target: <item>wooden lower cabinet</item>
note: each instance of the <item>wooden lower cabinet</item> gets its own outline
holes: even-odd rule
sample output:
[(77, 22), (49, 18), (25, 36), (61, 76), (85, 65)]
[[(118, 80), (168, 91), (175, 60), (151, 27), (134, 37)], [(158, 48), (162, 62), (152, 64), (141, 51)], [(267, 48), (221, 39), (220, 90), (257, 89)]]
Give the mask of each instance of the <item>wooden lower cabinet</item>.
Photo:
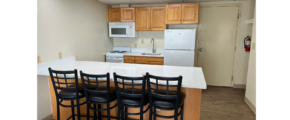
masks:
[(136, 61), (133, 63), (138, 64), (148, 64), (148, 61)]
[(163, 62), (148, 62), (149, 65), (163, 65)]
[(125, 59), (124, 63), (129, 63), (134, 64), (134, 61), (126, 60)]
[(124, 56), (124, 63), (131, 63), (133, 62), (135, 64), (141, 64), (156, 65), (163, 65), (163, 57), (148, 57), (132, 56)]

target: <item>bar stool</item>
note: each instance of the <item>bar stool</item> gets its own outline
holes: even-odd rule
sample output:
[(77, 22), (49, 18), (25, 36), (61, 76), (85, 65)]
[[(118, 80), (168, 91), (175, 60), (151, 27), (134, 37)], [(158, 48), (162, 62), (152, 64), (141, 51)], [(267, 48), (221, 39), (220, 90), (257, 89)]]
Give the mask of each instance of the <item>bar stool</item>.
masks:
[[(146, 73), (147, 84), (149, 93), (150, 111), (149, 116), (149, 120), (152, 120), (152, 113), (154, 115), (154, 119), (153, 120), (156, 120), (156, 117), (165, 118), (174, 118), (174, 120), (177, 120), (179, 115), (181, 115), (181, 120), (183, 120), (183, 111), (184, 101), (185, 95), (180, 92), (181, 90), (182, 76), (176, 77), (160, 77), (151, 75), (148, 73)], [(156, 109), (165, 110), (174, 110), (174, 115), (172, 116), (165, 116), (159, 115), (156, 113)], [(178, 113), (178, 108), (181, 108), (180, 112)], [(152, 111), (152, 110), (154, 106), (154, 111)]]
[[(90, 109), (94, 110), (94, 120), (96, 117), (96, 111), (98, 111), (98, 120), (101, 120), (101, 117), (107, 117), (107, 120), (111, 120), (109, 119), (114, 118), (116, 119), (116, 117), (111, 117), (110, 114), (110, 110), (116, 107), (117, 105), (116, 103), (114, 106), (110, 107), (110, 102), (112, 102), (116, 100), (116, 93), (115, 88), (110, 88), (110, 75), (109, 73), (100, 75), (87, 74), (80, 71), (80, 73), (84, 90), (85, 96), (86, 96), (87, 110), (87, 120), (89, 120), (90, 114)], [(107, 111), (107, 116), (103, 116), (101, 115), (101, 111)], [(107, 108), (103, 109), (101, 109), (101, 104), (107, 104)], [(91, 104), (95, 105), (94, 106), (94, 108), (91, 107)], [(98, 105), (98, 109), (96, 109), (96, 105)]]
[[(117, 75), (115, 72), (114, 75), (114, 79), (117, 96), (118, 104), (118, 116), (117, 114), (118, 120), (124, 119), (123, 115), (125, 114), (125, 120), (129, 119), (128, 118), (128, 115), (140, 115), (140, 120), (143, 120), (143, 113), (147, 112), (149, 108), (149, 107), (144, 111), (143, 109), (145, 105), (147, 105), (149, 102), (148, 98), (148, 94), (145, 93), (146, 78), (145, 76), (141, 77), (128, 77)], [(133, 113), (128, 113), (128, 108), (140, 108), (139, 111), (141, 112)], [(124, 112), (124, 108), (125, 106), (125, 110)]]
[[(79, 101), (79, 99), (85, 97), (83, 92), (83, 88), (78, 86), (78, 77), (76, 68), (74, 71), (59, 71), (53, 70), (50, 68), (48, 68), (53, 86), (55, 93), (57, 105), (57, 120), (60, 120), (60, 106), (65, 107), (71, 107), (72, 113), (72, 114), (68, 119), (73, 118), (71, 119), (75, 120), (75, 116), (79, 117), (78, 118), (78, 120), (80, 120), (81, 115), (80, 114), (80, 105), (82, 105), (86, 103), (86, 102), (80, 104)], [(71, 105), (66, 105), (62, 104), (63, 101), (67, 101), (67, 100), (71, 101)], [(77, 114), (74, 113), (74, 107), (77, 107)], [(74, 104), (74, 100), (76, 100), (76, 105)]]

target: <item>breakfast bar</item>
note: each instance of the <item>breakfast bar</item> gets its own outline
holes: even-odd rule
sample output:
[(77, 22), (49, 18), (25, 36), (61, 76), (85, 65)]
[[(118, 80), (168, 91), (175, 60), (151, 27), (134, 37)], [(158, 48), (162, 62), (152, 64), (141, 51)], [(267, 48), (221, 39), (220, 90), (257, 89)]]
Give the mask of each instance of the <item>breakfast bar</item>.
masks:
[[(201, 99), (202, 89), (206, 89), (206, 83), (202, 69), (203, 68), (197, 67), (183, 67), (177, 66), (155, 65), (145, 65), (137, 64), (117, 63), (101, 62), (89, 61), (76, 61), (76, 57), (71, 57), (67, 58), (45, 63), (38, 64), (38, 69), (37, 73), (38, 77), (38, 103), (38, 109), (48, 109), (46, 115), (52, 114), (52, 118), (56, 120), (56, 99), (53, 88), (52, 83), (50, 79), (48, 69), (49, 67), (56, 70), (71, 70), (78, 69), (78, 76), (80, 71), (90, 74), (103, 74), (110, 73), (110, 87), (114, 87), (113, 74), (114, 72), (120, 75), (134, 77), (140, 77), (146, 74), (147, 72), (153, 75), (160, 76), (169, 77), (173, 77), (182, 76), (181, 94), (182, 93), (186, 95), (184, 102), (184, 112), (183, 116), (184, 120), (200, 120), (200, 113)], [(60, 107), (61, 120), (66, 119), (71, 115), (71, 109), (69, 108)], [(174, 111), (157, 110), (157, 113), (161, 115), (172, 115)], [(87, 112), (86, 105), (82, 105), (80, 108), (80, 114), (85, 116)], [(111, 116), (117, 117), (117, 107), (111, 110), (110, 115)], [(149, 120), (149, 110), (144, 115), (144, 120)], [(129, 119), (138, 119), (138, 116), (129, 115)], [(86, 98), (81, 98), (80, 103), (86, 102)], [(139, 112), (133, 109), (128, 109), (129, 112)], [(112, 101), (111, 106), (115, 105), (117, 102), (117, 100), (113, 102)], [(80, 75), (79, 77), (79, 85), (82, 85)], [(94, 112), (92, 109), (89, 113), (93, 116)], [(107, 114), (105, 111), (100, 114), (105, 115)], [(157, 118), (157, 120), (166, 120), (162, 118), (161, 118)], [(86, 117), (82, 117), (81, 119), (86, 120)], [(70, 100), (66, 103), (70, 105)], [(42, 113), (38, 113), (38, 115), (45, 113), (43, 111)], [(106, 108), (105, 103), (102, 107)], [(47, 100), (47, 97), (50, 97), (50, 100)], [(168, 120), (174, 120), (173, 119), (165, 119)], [(101, 118), (104, 120), (107, 118)], [(148, 108), (146, 106), (144, 109)], [(39, 96), (41, 93), (41, 97)], [(50, 108), (46, 107), (50, 106)], [(51, 109), (51, 113), (49, 112)]]

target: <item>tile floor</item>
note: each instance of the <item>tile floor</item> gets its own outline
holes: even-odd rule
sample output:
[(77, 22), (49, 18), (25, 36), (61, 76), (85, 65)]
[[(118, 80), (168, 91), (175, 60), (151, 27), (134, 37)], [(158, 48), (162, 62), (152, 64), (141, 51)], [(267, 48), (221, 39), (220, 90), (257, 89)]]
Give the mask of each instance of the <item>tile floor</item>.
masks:
[(244, 100), (245, 93), (245, 89), (238, 89), (226, 87), (220, 87), (208, 86), (208, 88), (207, 89), (202, 91), (201, 112), (201, 120), (253, 120), (257, 119), (255, 114), (250, 108)]

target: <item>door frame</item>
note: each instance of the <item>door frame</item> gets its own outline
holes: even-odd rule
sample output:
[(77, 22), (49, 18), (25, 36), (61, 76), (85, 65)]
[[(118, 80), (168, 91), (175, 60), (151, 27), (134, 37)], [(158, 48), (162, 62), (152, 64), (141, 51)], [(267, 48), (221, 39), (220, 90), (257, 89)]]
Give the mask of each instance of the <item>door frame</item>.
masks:
[[(201, 4), (200, 5), (200, 10), (201, 8), (214, 7), (238, 7), (238, 12), (239, 18), (237, 18), (236, 32), (235, 39), (235, 48), (233, 61), (233, 65), (232, 72), (233, 80), (231, 82), (231, 87), (233, 87), (235, 79), (236, 64), (237, 56), (237, 45), (238, 47), (237, 43), (239, 42), (237, 42), (239, 30), (240, 25), (240, 21), (242, 8), (242, 4), (240, 3), (235, 3), (233, 4), (203, 4), (205, 5)], [(200, 26), (200, 20), (199, 21), (199, 22), (197, 26), (197, 30), (195, 47), (195, 53), (194, 66), (197, 66), (198, 64), (198, 56), (199, 52), (198, 50), (199, 46), (198, 42), (199, 44), (199, 38), (200, 34), (199, 36)], [(199, 15), (201, 15), (200, 13)], [(200, 16), (199, 18), (200, 19)]]

